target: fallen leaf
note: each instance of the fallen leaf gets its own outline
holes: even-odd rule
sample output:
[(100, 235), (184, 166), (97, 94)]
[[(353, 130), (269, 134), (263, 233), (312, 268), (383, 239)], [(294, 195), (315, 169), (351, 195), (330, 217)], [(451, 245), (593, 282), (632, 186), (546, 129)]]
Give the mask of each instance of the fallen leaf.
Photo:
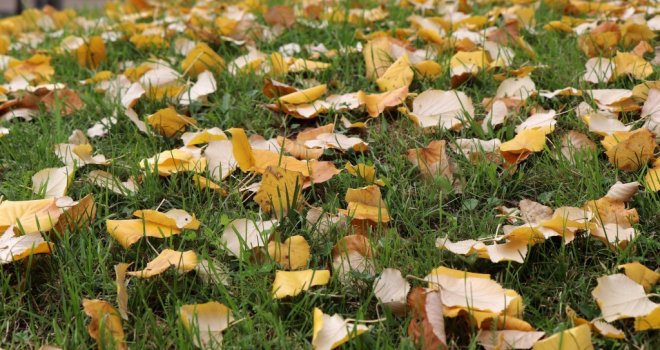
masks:
[(641, 128), (631, 132), (615, 132), (611, 135), (606, 136), (601, 142), (605, 148), (609, 161), (618, 168), (622, 170), (631, 172), (637, 170), (646, 164), (653, 156), (654, 150), (656, 146), (655, 135), (645, 128)]
[(411, 83), (413, 79), (414, 73), (410, 66), (410, 62), (407, 54), (404, 54), (391, 65), (387, 69), (376, 81), (378, 86), (381, 91), (392, 91), (404, 87), (408, 87)]
[(42, 235), (38, 232), (30, 233), (18, 236), (16, 234), (13, 226), (10, 226), (3, 230), (4, 232), (0, 237), (0, 265), (6, 264), (15, 261), (21, 260), (31, 256), (33, 254), (50, 254), (54, 245), (53, 243), (47, 242), (43, 239)]
[(285, 271), (277, 270), (273, 284), (272, 291), (273, 297), (277, 299), (282, 299), (291, 296), (295, 296), (308, 289), (312, 286), (326, 285), (329, 281), (330, 277), (330, 271), (326, 270), (313, 270), (296, 271)]
[(573, 328), (562, 331), (535, 343), (532, 349), (535, 350), (590, 350), (594, 349), (591, 339), (591, 331), (589, 325), (584, 324)]
[(369, 116), (373, 118), (377, 117), (382, 113), (389, 108), (394, 107), (403, 103), (408, 95), (408, 87), (405, 86), (398, 89), (378, 94), (367, 94), (363, 92), (359, 92), (359, 98), (366, 106)]
[(86, 175), (90, 182), (97, 186), (108, 189), (109, 190), (116, 194), (123, 195), (129, 195), (134, 194), (138, 192), (139, 188), (136, 182), (131, 178), (124, 182), (123, 183), (120, 179), (109, 173), (101, 170), (93, 170)]
[(54, 198), (48, 198), (50, 199), (22, 201), (13, 201), (5, 200), (0, 203), (0, 231), (6, 231), (10, 226), (14, 227), (14, 232), (22, 232), (26, 233), (43, 232), (49, 231), (57, 222), (61, 214), (61, 212), (57, 206)]
[(367, 220), (378, 223), (378, 222), (387, 223), (390, 219), (386, 205), (381, 196), (380, 189), (377, 185), (372, 185), (356, 189), (349, 188), (346, 194), (345, 199), (348, 205), (346, 210), (339, 210), (339, 212), (352, 218), (352, 219)]
[(620, 319), (645, 316), (652, 312), (658, 305), (650, 300), (647, 296), (642, 286), (623, 274), (615, 274), (598, 278), (598, 284), (591, 294), (596, 300), (602, 312), (605, 321), (610, 322)]
[(412, 149), (407, 150), (407, 160), (419, 168), (423, 176), (432, 178), (436, 176), (444, 176), (449, 182), (453, 182), (454, 176), (454, 167), (453, 163), (446, 153), (446, 141), (442, 140), (435, 140), (430, 142), (427, 147)]
[(522, 349), (531, 349), (537, 341), (545, 335), (545, 332), (510, 330), (502, 330), (496, 331), (482, 330), (478, 337), (478, 343), (487, 350), (499, 350)]
[(516, 164), (526, 159), (530, 154), (543, 150), (545, 143), (545, 133), (538, 129), (528, 129), (517, 134), (513, 139), (503, 143), (500, 146), (500, 152), (506, 161), (511, 164)]
[(173, 137), (179, 132), (185, 129), (188, 125), (195, 125), (197, 120), (180, 114), (179, 115), (174, 107), (169, 107), (167, 108), (161, 109), (155, 113), (147, 116), (147, 120), (152, 127), (160, 134), (167, 137)]
[(331, 316), (323, 313), (319, 308), (314, 308), (313, 315), (313, 330), (312, 347), (316, 350), (330, 350), (338, 347), (352, 339), (369, 330), (369, 327), (344, 320), (340, 315), (336, 314)]
[(233, 314), (229, 308), (223, 304), (213, 301), (202, 304), (196, 304), (182, 305), (179, 310), (179, 317), (184, 327), (192, 337), (193, 343), (196, 347), (205, 348), (219, 348), (222, 343), (222, 332), (229, 327), (234, 320)]
[(310, 246), (303, 236), (297, 235), (288, 238), (281, 243), (274, 241), (269, 242), (267, 251), (270, 257), (278, 263), (282, 268), (294, 270), (300, 269), (306, 267), (310, 257)]
[(107, 348), (123, 350), (127, 349), (124, 339), (124, 333), (120, 316), (116, 309), (108, 303), (102, 300), (94, 299), (95, 300), (83, 299), (83, 307), (85, 314), (91, 317), (91, 321), (87, 328), (91, 337), (97, 341), (99, 349), (103, 349)]
[(47, 168), (39, 171), (32, 176), (32, 182), (33, 184), (32, 189), (33, 193), (39, 194), (43, 193), (45, 198), (58, 198), (65, 195), (69, 185), (73, 178), (74, 170), (67, 167), (62, 167), (60, 168)]
[(299, 210), (302, 203), (302, 192), (303, 182), (302, 175), (298, 172), (294, 171), (290, 171), (285, 168), (269, 166), (264, 173), (261, 184), (254, 199), (259, 205), (265, 213), (273, 213), (279, 218), (283, 217), (287, 214), (289, 210)]
[(443, 313), (443, 305), (441, 297), (441, 292), (438, 290), (427, 290), (423, 288), (414, 288), (408, 298), (408, 305), (412, 314), (412, 318), (409, 324), (407, 333), (412, 339), (414, 343), (422, 349), (447, 349), (447, 343)]
[(625, 275), (632, 280), (637, 283), (643, 286), (646, 292), (650, 292), (655, 285), (660, 279), (660, 273), (657, 272), (650, 269), (638, 262), (633, 262), (631, 263), (623, 264), (618, 266), (619, 269), (624, 269)]
[(441, 129), (459, 130), (462, 126), (463, 122), (474, 118), (474, 107), (470, 98), (464, 92), (453, 90), (448, 91), (438, 90), (427, 90), (416, 97), (413, 101), (412, 110), (408, 113), (408, 117), (417, 125), (423, 128), (430, 128), (437, 127)]
[(269, 230), (273, 228), (277, 222), (276, 220), (260, 221), (255, 221), (248, 219), (236, 219), (229, 223), (224, 230), (220, 240), (226, 247), (229, 253), (234, 256), (239, 257), (244, 250), (250, 250), (256, 247), (261, 247), (266, 245)]
[(164, 249), (157, 257), (149, 262), (143, 270), (127, 272), (127, 275), (134, 276), (140, 278), (149, 278), (158, 275), (162, 273), (171, 267), (175, 267), (179, 273), (184, 273), (193, 270), (197, 264), (198, 260), (196, 253), (191, 250), (183, 252), (176, 251), (169, 249)]
[(387, 268), (382, 271), (380, 276), (375, 279), (373, 286), (374, 295), (375, 295), (379, 302), (385, 305), (391, 309), (393, 313), (399, 316), (404, 316), (406, 312), (406, 308), (408, 297), (411, 287), (409, 282), (404, 278), (399, 270), (391, 268)]
[(181, 63), (182, 70), (192, 77), (196, 77), (202, 73), (208, 70), (218, 73), (225, 69), (225, 63), (223, 59), (205, 43), (199, 43), (192, 49)]
[(128, 295), (126, 285), (126, 274), (128, 267), (132, 264), (124, 263), (120, 263), (116, 265), (115, 264), (114, 268), (116, 276), (115, 281), (117, 293), (117, 303), (121, 317), (125, 320), (128, 320)]
[(352, 273), (358, 273), (373, 276), (375, 273), (375, 268), (373, 260), (374, 253), (370, 243), (366, 236), (359, 234), (355, 234), (345, 236), (339, 240), (332, 250), (332, 262), (333, 270), (343, 284), (349, 284), (352, 280)]

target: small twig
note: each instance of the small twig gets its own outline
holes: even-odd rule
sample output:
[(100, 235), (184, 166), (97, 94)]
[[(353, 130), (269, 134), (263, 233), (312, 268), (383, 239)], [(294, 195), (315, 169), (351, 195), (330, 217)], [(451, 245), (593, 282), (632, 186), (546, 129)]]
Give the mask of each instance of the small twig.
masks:
[(345, 319), (346, 322), (363, 323), (370, 324), (383, 322), (387, 320), (386, 318), (381, 318), (373, 320), (360, 320), (349, 318)]
[(310, 291), (305, 292), (308, 294), (325, 297), (334, 298), (344, 298), (344, 296), (343, 295), (333, 294), (324, 294), (316, 292)]

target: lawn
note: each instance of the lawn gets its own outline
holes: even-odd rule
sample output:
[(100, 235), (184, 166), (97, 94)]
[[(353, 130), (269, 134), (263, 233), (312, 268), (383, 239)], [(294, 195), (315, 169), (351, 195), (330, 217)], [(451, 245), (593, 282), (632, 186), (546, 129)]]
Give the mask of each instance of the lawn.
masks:
[[(8, 255), (5, 241), (0, 247), (0, 349), (37, 349), (47, 344), (65, 349), (84, 349), (97, 347), (86, 326), (92, 321), (83, 308), (83, 300), (103, 300), (119, 310), (115, 265), (130, 262), (129, 271), (140, 271), (163, 250), (192, 251), (211, 266), (210, 273), (183, 268), (176, 259), (166, 271), (149, 278), (127, 276), (127, 319), (121, 320), (126, 346), (132, 349), (194, 349), (206, 330), (181, 322), (180, 307), (215, 301), (229, 308), (234, 319), (209, 348), (276, 349), (311, 348), (316, 334), (314, 308), (370, 328), (358, 336), (351, 327), (345, 349), (436, 348), (428, 338), (411, 336), (409, 327), (423, 318), (414, 306), (398, 316), (375, 295), (373, 285), (385, 268), (398, 269), (413, 288), (439, 286), (423, 279), (438, 267), (491, 275), (493, 283), (522, 295), (524, 308), (515, 315), (547, 338), (580, 324), (566, 313), (568, 305), (587, 321), (608, 319), (592, 294), (602, 277), (622, 273), (619, 265), (636, 262), (656, 271), (660, 252), (660, 185), (650, 177), (658, 139), (651, 135), (653, 147), (632, 153), (630, 167), (605, 153), (608, 137), (627, 151), (622, 136), (644, 127), (660, 131), (660, 116), (656, 109), (642, 119), (640, 110), (658, 100), (657, 40), (639, 28), (626, 31), (624, 9), (579, 6), (581, 2), (514, 1), (522, 11), (506, 13), (515, 6), (509, 1), (459, 1), (467, 19), (461, 22), (456, 11), (440, 6), (424, 11), (414, 7), (415, 1), (383, 1), (381, 11), (377, 1), (339, 1), (326, 8), (278, 1), (244, 1), (233, 6), (191, 1), (164, 1), (156, 9), (136, 0), (78, 13), (28, 10), (21, 16), (0, 20), (0, 39), (11, 43), (4, 54), (18, 60), (3, 66), (6, 85), (35, 53), (49, 56), (54, 73), (27, 77), (27, 84), (62, 83), (83, 102), (56, 93), (63, 87), (44, 87), (47, 92), (3, 87), (5, 101), (55, 93), (55, 102), (4, 104), (1, 108), (0, 126), (9, 130), (0, 140), (0, 222), (5, 236), (27, 234), (10, 214), (1, 207), (9, 202), (68, 196), (77, 201), (91, 194), (97, 206), (91, 222), (72, 229), (36, 229), (52, 246), (42, 254)], [(425, 58), (441, 70), (425, 74), (422, 66), (395, 57), (406, 69), (392, 74), (395, 92), (407, 85), (401, 98), (370, 116), (361, 97), (381, 93), (378, 82), (368, 76), (369, 58), (363, 51), (384, 40), (418, 59), (413, 50), (427, 48), (435, 54)], [(299, 234), (310, 245), (301, 269), (330, 270), (330, 281), (292, 296), (274, 298), (274, 275), (292, 263), (265, 247)], [(167, 228), (167, 237), (138, 237), (127, 248), (109, 233), (112, 220), (130, 220), (137, 209), (165, 211), (181, 208), (201, 222), (198, 229)], [(195, 159), (190, 170), (181, 161), (170, 171), (147, 165), (144, 160), (185, 146), (180, 134), (212, 128), (224, 130), (222, 148), (207, 157), (228, 159), (239, 168), (222, 178), (199, 159), (204, 142), (182, 151)], [(423, 127), (414, 122), (416, 96), (429, 89), (464, 92), (475, 108), (459, 107), (459, 122), (449, 127)], [(296, 108), (264, 90), (265, 79), (280, 81), (285, 92), (327, 84), (326, 96), (363, 92), (355, 109), (334, 105), (305, 119)], [(444, 298), (446, 348), (478, 349), (482, 332), (532, 329), (498, 326), (499, 310), (489, 324), (470, 322), (470, 299), (459, 315), (450, 316)], [(189, 84), (199, 80), (176, 39), (207, 44), (225, 62), (203, 61), (215, 80), (213, 92), (188, 104), (180, 102)], [(636, 330), (634, 316), (612, 318), (625, 339), (614, 339), (589, 330), (594, 349), (652, 349), (660, 347), (658, 330)], [(458, 146), (462, 139), (501, 140), (502, 145), (522, 133), (516, 130), (529, 116), (554, 110), (554, 123), (530, 127), (541, 147), (524, 146), (509, 154), (501, 145), (488, 152), (480, 147), (468, 158)], [(484, 251), (460, 254), (438, 247), (437, 238), (491, 245), (497, 239), (504, 244), (507, 224), (533, 231), (511, 256), (499, 261)], [(466, 65), (453, 59), (458, 52), (479, 52), (488, 27), (520, 29), (504, 33), (500, 49), (514, 54), (507, 64), (495, 65), (496, 57), (460, 76), (453, 73)], [(73, 143), (69, 136), (78, 128), (84, 133), (103, 118), (117, 117), (104, 136), (88, 138), (94, 155), (105, 155), (107, 162), (64, 161), (53, 150), (55, 145)], [(583, 208), (586, 219), (565, 220), (549, 234), (537, 228), (543, 225), (511, 211), (527, 198), (552, 215), (561, 207)], [(313, 148), (297, 143), (299, 153), (285, 147), (304, 130), (332, 123), (337, 134), (360, 138), (368, 147), (346, 147), (327, 142)], [(522, 98), (500, 97), (509, 112), (502, 123), (482, 124), (504, 78), (525, 79), (525, 73), (536, 86)], [(236, 255), (227, 246), (236, 219), (278, 220), (255, 247), (240, 246)], [(584, 42), (598, 39), (573, 32), (579, 24), (603, 18), (608, 13), (617, 25), (618, 38), (587, 57)], [(589, 56), (609, 58), (619, 63), (612, 77), (591, 84), (584, 77)], [(638, 192), (628, 199), (594, 208), (587, 203), (604, 197), (616, 182), (638, 182)], [(169, 137), (162, 123), (149, 123), (146, 117), (170, 106), (196, 123), (179, 125)], [(120, 193), (92, 182), (99, 169), (124, 181), (133, 177), (137, 189)], [(53, 178), (42, 186), (34, 186), (33, 175), (43, 169), (66, 167), (71, 181), (58, 189)], [(280, 151), (263, 151), (252, 136), (252, 147), (241, 142), (240, 129), (268, 140), (281, 136), (288, 139)], [(113, 308), (102, 316), (100, 349), (122, 348), (107, 331), (119, 318)], [(168, 88), (139, 77), (168, 65), (180, 74)], [(647, 64), (639, 73), (639, 59), (628, 72), (614, 56), (637, 48), (643, 40), (651, 49), (635, 56)], [(600, 103), (590, 89), (626, 89), (634, 93), (615, 104)], [(303, 155), (316, 150), (319, 162), (338, 171), (317, 182)], [(427, 164), (417, 150), (443, 139), (442, 160)], [(567, 156), (561, 150), (569, 131), (581, 132), (594, 147), (571, 146)], [(147, 91), (128, 104), (118, 99), (133, 83)], [(606, 226), (634, 232), (628, 238), (596, 237)], [(582, 96), (563, 95), (547, 99), (538, 92), (568, 88), (580, 89)], [(374, 167), (376, 177), (347, 171), (348, 163)], [(316, 207), (339, 223), (308, 222)], [(358, 250), (343, 244), (351, 233), (367, 237)], [(221, 192), (195, 185), (198, 174), (220, 185)], [(288, 56), (329, 64), (317, 69), (307, 60), (297, 72)], [(643, 2), (628, 8), (651, 26), (652, 13), (643, 15)], [(614, 125), (603, 132), (593, 121), (600, 112)], [(236, 68), (250, 45), (265, 55), (246, 58), (244, 68)], [(360, 189), (358, 210), (345, 198), (348, 189)], [(68, 35), (83, 38), (71, 52), (61, 48)], [(128, 107), (147, 125), (144, 133), (126, 115)], [(31, 121), (9, 117), (19, 108), (30, 109)], [(435, 26), (414, 23), (412, 16), (436, 17)], [(433, 97), (430, 104), (443, 109), (456, 94), (444, 99)], [(97, 53), (91, 38), (101, 36), (106, 57)], [(438, 43), (425, 26), (445, 28)], [(585, 116), (577, 108), (584, 101), (596, 109)], [(653, 284), (646, 292), (654, 303), (660, 288)], [(545, 26), (560, 20), (572, 33)], [(303, 49), (289, 54), (282, 47), (295, 42)], [(642, 98), (633, 90), (644, 86), (652, 92)], [(450, 40), (456, 31), (472, 39)], [(120, 85), (102, 92), (102, 82)], [(636, 208), (637, 219), (621, 213)], [(239, 8), (254, 16), (235, 17)], [(586, 349), (570, 342), (563, 349)], [(442, 306), (425, 311), (442, 315)], [(302, 102), (314, 100), (305, 89)], [(458, 286), (474, 280), (463, 275)], [(160, 58), (160, 66), (142, 64)], [(454, 12), (455, 26), (445, 19)], [(34, 47), (20, 43), (28, 40), (38, 42)], [(129, 16), (141, 7), (143, 16)], [(328, 51), (307, 47), (322, 44)], [(605, 90), (603, 100), (616, 91)]]

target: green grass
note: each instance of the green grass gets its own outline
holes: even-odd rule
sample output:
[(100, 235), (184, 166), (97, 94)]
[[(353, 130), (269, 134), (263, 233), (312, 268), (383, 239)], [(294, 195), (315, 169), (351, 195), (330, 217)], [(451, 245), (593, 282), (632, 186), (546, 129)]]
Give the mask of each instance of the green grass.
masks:
[[(195, 250), (201, 257), (215, 261), (228, 272), (229, 284), (207, 283), (193, 273), (179, 275), (171, 271), (147, 280), (131, 279), (128, 288), (131, 318), (123, 324), (130, 349), (192, 349), (192, 341), (177, 318), (180, 305), (216, 300), (229, 306), (240, 321), (224, 332), (224, 348), (311, 348), (313, 307), (355, 319), (388, 318), (343, 347), (347, 349), (415, 348), (406, 334), (409, 319), (395, 317), (379, 305), (370, 288), (374, 277), (355, 276), (364, 282), (344, 286), (334, 277), (329, 285), (287, 300), (273, 300), (271, 286), (277, 266), (272, 262), (256, 263), (248, 257), (239, 260), (228, 255), (219, 240), (227, 221), (257, 215), (259, 206), (238, 192), (238, 185), (246, 176), (238, 171), (223, 184), (231, 193), (225, 198), (194, 188), (190, 174), (174, 175), (168, 178), (146, 175), (137, 195), (125, 197), (91, 185), (83, 179), (88, 172), (99, 167), (121, 177), (140, 176), (139, 161), (180, 145), (179, 140), (141, 134), (123, 114), (107, 137), (93, 140), (94, 151), (115, 160), (109, 167), (88, 166), (78, 171), (67, 195), (77, 199), (93, 193), (99, 207), (94, 224), (59, 239), (51, 256), (35, 256), (26, 261), (0, 267), (0, 347), (10, 349), (37, 348), (43, 344), (54, 344), (71, 350), (96, 347), (85, 328), (89, 320), (82, 311), (81, 300), (99, 298), (115, 304), (114, 264), (133, 261), (133, 267), (142, 267), (155, 256), (153, 249)], [(563, 311), (568, 304), (589, 320), (601, 314), (591, 294), (599, 276), (615, 273), (619, 264), (637, 260), (655, 269), (660, 251), (660, 195), (642, 190), (630, 204), (640, 212), (639, 235), (625, 250), (612, 251), (594, 238), (579, 237), (569, 246), (553, 239), (532, 248), (524, 264), (498, 263), (439, 251), (434, 245), (436, 237), (446, 235), (457, 240), (490, 236), (504, 220), (495, 216), (497, 205), (513, 206), (525, 197), (552, 207), (581, 206), (585, 201), (602, 197), (615, 181), (639, 181), (645, 172), (624, 173), (611, 166), (599, 145), (597, 159), (572, 164), (562, 159), (558, 148), (561, 135), (568, 130), (588, 131), (571, 110), (582, 100), (575, 97), (549, 101), (538, 96), (527, 103), (564, 111), (545, 151), (532, 155), (512, 175), (492, 164), (473, 164), (452, 153), (460, 168), (457, 176), (466, 183), (461, 194), (453, 193), (442, 179), (427, 181), (405, 160), (406, 149), (425, 146), (430, 140), (470, 137), (511, 139), (517, 120), (482, 136), (469, 127), (457, 132), (423, 132), (401, 114), (393, 110), (372, 121), (363, 136), (371, 148), (363, 154), (331, 152), (323, 157), (342, 169), (346, 161), (373, 163), (388, 184), (382, 190), (393, 220), (369, 236), (376, 251), (376, 271), (391, 267), (421, 278), (440, 265), (490, 274), (505, 287), (518, 291), (525, 299), (525, 320), (549, 334), (572, 326)], [(111, 115), (116, 106), (89, 88), (75, 83), (93, 73), (80, 68), (73, 57), (57, 56), (53, 59), (57, 80), (77, 89), (87, 106), (68, 117), (42, 111), (33, 121), (2, 123), (12, 131), (0, 141), (0, 193), (5, 199), (20, 200), (40, 198), (31, 192), (31, 176), (41, 168), (62, 166), (51, 149), (55, 143), (63, 143), (74, 129), (86, 129), (102, 118)], [(365, 119), (360, 113), (331, 113), (310, 121), (299, 121), (260, 108), (268, 99), (261, 93), (262, 77), (251, 73), (234, 77), (225, 72), (217, 76), (219, 88), (210, 98), (209, 107), (191, 109), (200, 127), (241, 127), (269, 138), (336, 121), (344, 114), (353, 121)], [(537, 12), (538, 34), (525, 35), (540, 56), (534, 62), (517, 49), (515, 64), (546, 64), (531, 75), (538, 88), (550, 90), (571, 86), (578, 87), (586, 59), (573, 37), (541, 30), (543, 24), (562, 15), (545, 8)], [(203, 224), (199, 230), (164, 239), (145, 239), (125, 250), (106, 233), (105, 219), (128, 219), (134, 210), (156, 208), (182, 208), (196, 215)], [(338, 82), (330, 89), (335, 93), (378, 90), (366, 77), (361, 53), (330, 59), (331, 68), (323, 72), (288, 77), (285, 81), (299, 85), (302, 78), (310, 77), (322, 82)], [(267, 53), (286, 43), (323, 43), (329, 48), (356, 45), (354, 25), (339, 23), (324, 29), (311, 29), (298, 26), (271, 42), (259, 42), (259, 48)], [(313, 248), (310, 268), (323, 269), (332, 265), (331, 248), (345, 233), (334, 230), (323, 236), (304, 225), (304, 213), (290, 215), (278, 227), (279, 236), (303, 235)], [(346, 206), (343, 199), (347, 188), (365, 186), (364, 182), (343, 172), (328, 182), (302, 192), (309, 203), (332, 210)], [(632, 322), (619, 322), (628, 338), (620, 342), (593, 336), (596, 348), (618, 349), (639, 348), (653, 349), (660, 346), (657, 331), (632, 333)], [(108, 46), (108, 59), (100, 68), (116, 71), (118, 60), (143, 60), (150, 56), (121, 41)], [(498, 84), (486, 73), (458, 88), (471, 96), (482, 116), (479, 100), (494, 95)], [(459, 319), (446, 319), (451, 348), (477, 348), (473, 331)], [(439, 56), (445, 72), (435, 80), (415, 80), (410, 90), (449, 89), (448, 54)], [(374, 25), (374, 30), (409, 26), (405, 20), (410, 11), (390, 6), (390, 19)], [(136, 108), (142, 117), (166, 106), (165, 102), (141, 100)], [(228, 62), (243, 52), (227, 42), (215, 48)], [(636, 82), (620, 79), (608, 86), (631, 88)], [(29, 52), (11, 52), (17, 58), (29, 57)], [(59, 44), (52, 39), (45, 47)], [(172, 56), (166, 49), (158, 54)]]

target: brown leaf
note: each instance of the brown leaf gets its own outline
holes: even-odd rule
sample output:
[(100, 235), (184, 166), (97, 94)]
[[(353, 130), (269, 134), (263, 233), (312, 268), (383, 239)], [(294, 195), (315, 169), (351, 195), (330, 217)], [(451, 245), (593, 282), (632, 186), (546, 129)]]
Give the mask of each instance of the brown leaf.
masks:
[(446, 339), (443, 314), (443, 309), (440, 290), (427, 290), (419, 287), (413, 289), (408, 298), (408, 306), (412, 313), (412, 317), (408, 329), (408, 336), (412, 338), (413, 342), (422, 349), (446, 349)]
[(53, 112), (59, 105), (61, 116), (67, 116), (78, 110), (82, 109), (85, 105), (78, 95), (75, 91), (67, 88), (54, 90), (49, 93), (42, 98), (41, 101), (46, 107), (46, 111)]
[(273, 25), (279, 25), (287, 28), (291, 27), (295, 24), (296, 20), (295, 14), (292, 8), (288, 6), (281, 5), (277, 6), (270, 7), (268, 11), (264, 15), (264, 19), (268, 24)]

